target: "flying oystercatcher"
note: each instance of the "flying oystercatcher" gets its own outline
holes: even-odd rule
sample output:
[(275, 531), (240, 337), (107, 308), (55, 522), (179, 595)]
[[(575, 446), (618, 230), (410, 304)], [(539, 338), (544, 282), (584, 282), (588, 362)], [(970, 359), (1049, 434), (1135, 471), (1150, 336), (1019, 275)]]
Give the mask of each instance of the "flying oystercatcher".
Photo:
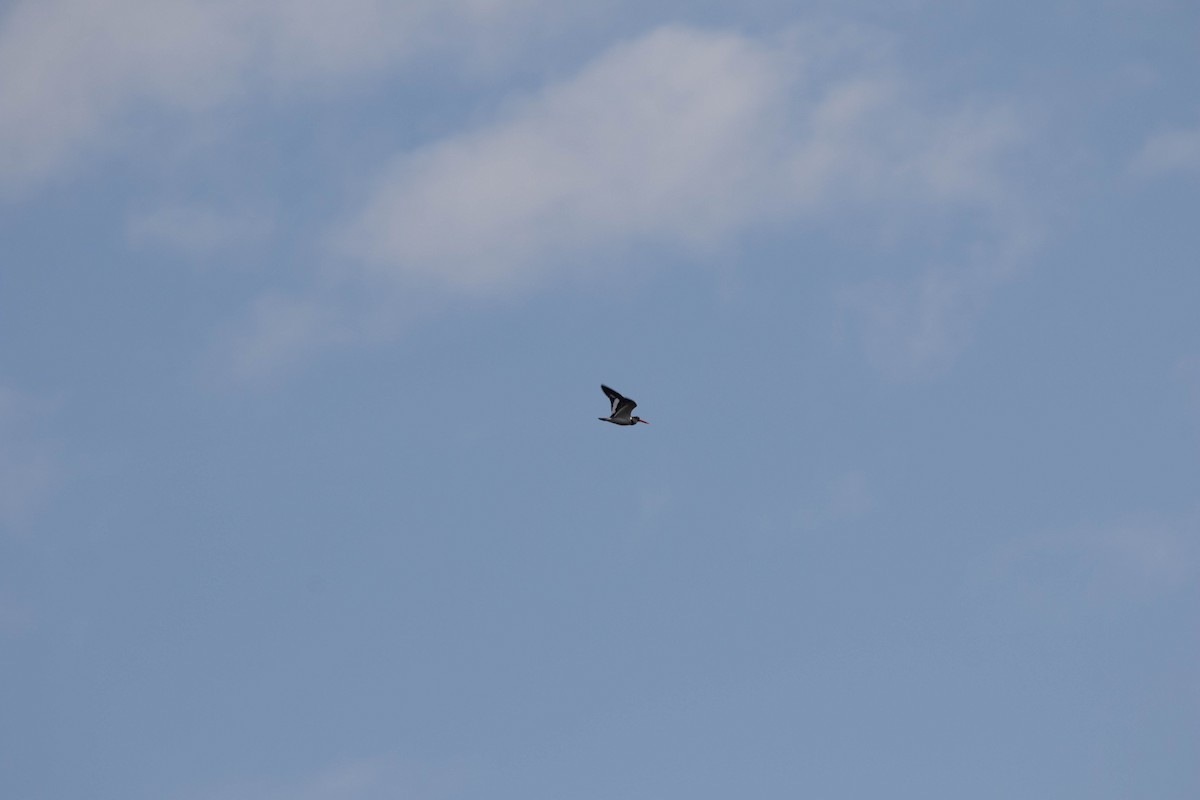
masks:
[(640, 422), (648, 424), (648, 421), (637, 416), (631, 416), (631, 412), (636, 408), (637, 403), (631, 399), (625, 397), (608, 386), (600, 385), (602, 389), (611, 402), (611, 411), (610, 416), (597, 418), (604, 421), (623, 426), (633, 426)]

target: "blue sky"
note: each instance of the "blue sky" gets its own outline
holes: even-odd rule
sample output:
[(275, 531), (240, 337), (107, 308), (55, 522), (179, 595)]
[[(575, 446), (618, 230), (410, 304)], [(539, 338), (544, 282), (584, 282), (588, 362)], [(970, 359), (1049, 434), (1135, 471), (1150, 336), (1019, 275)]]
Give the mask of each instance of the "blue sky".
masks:
[[(1200, 790), (1200, 227), (1200, 8), (1191, 2), (598, 2), (583, 10), (545, 0), (294, 1), (20, 0), (0, 6), (0, 786), (4, 797), (186, 800), (572, 798), (1194, 798)], [(605, 426), (601, 381), (637, 399), (650, 426)]]

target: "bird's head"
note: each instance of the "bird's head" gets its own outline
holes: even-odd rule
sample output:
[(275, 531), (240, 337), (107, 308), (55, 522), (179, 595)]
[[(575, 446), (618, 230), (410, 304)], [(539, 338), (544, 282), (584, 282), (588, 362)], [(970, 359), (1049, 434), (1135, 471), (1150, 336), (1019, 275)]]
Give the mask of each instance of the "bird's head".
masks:
[(650, 424), (647, 420), (637, 416), (633, 416), (632, 419), (634, 423), (641, 423)]

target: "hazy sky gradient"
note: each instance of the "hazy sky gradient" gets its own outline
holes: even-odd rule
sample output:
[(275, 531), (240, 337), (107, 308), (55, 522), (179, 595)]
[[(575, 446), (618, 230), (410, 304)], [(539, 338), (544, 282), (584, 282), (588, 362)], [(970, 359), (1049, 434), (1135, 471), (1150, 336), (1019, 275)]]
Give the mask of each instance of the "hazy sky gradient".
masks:
[[(552, 798), (1163, 798), (1200, 797), (1200, 137), (1200, 7), (1191, 2), (601, 2), (584, 9), (545, 0), (217, 0), (16, 0), (0, 7), (0, 796), (38, 800), (326, 800)], [(650, 426), (605, 426), (601, 381), (637, 399)]]

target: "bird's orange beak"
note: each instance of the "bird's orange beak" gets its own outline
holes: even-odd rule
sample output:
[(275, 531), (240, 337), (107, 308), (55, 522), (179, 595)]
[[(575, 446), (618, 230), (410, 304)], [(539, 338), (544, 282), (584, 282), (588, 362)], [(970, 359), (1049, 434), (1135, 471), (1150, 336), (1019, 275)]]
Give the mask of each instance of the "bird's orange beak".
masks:
[(639, 418), (639, 422), (646, 423), (644, 424), (649, 424), (649, 421), (644, 419), (645, 418)]

